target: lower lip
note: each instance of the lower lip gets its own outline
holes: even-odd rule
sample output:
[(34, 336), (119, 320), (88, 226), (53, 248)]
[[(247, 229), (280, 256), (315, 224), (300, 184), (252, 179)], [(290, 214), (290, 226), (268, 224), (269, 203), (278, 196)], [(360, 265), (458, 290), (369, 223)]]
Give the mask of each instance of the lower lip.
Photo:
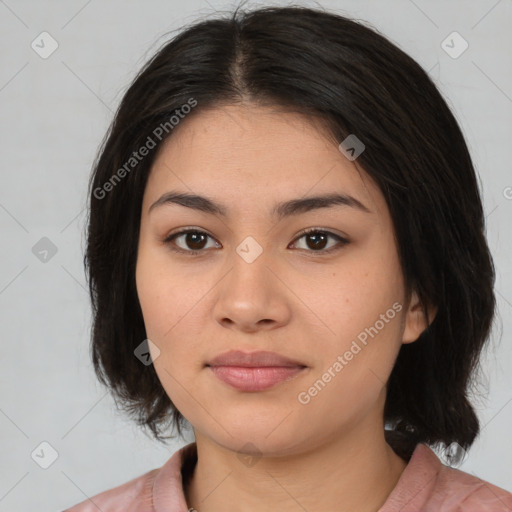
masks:
[(261, 391), (272, 387), (281, 382), (289, 380), (302, 371), (305, 367), (247, 367), (225, 366), (215, 366), (210, 368), (216, 377), (235, 388), (242, 391)]

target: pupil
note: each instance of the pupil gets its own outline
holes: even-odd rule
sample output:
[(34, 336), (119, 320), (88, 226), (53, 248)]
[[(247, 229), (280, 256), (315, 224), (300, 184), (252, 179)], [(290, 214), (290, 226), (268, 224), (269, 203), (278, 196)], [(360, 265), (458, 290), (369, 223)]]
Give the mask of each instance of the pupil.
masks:
[[(316, 239), (316, 242), (314, 242), (314, 246), (313, 248), (319, 249), (323, 248), (325, 245), (325, 241), (326, 237), (325, 234), (310, 234), (309, 237), (314, 240)], [(321, 239), (319, 238), (323, 238), (323, 240), (324, 244), (323, 245), (320, 241), (320, 248), (318, 245), (318, 239)]]
[[(199, 237), (203, 237), (203, 239), (205, 235), (198, 233), (188, 233), (188, 235), (187, 236), (191, 238)], [(197, 239), (196, 242), (192, 241), (191, 243), (186, 243), (194, 250), (196, 250), (202, 248), (201, 246), (199, 247), (194, 247), (194, 243), (197, 243)], [(200, 243), (199, 241), (199, 245), (201, 245)]]

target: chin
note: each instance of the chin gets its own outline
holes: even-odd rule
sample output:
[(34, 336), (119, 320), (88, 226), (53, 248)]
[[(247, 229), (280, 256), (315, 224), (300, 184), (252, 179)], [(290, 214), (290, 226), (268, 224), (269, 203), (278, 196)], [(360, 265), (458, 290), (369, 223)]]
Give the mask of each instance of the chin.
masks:
[(313, 433), (309, 434), (299, 425), (279, 425), (274, 416), (273, 422), (263, 422), (256, 425), (250, 418), (246, 421), (241, 421), (240, 417), (236, 423), (223, 422), (222, 427), (216, 423), (213, 429), (210, 420), (205, 420), (208, 427), (206, 431), (198, 427), (194, 427), (197, 437), (200, 430), (200, 436), (206, 436), (212, 441), (230, 451), (247, 454), (273, 456), (284, 456), (308, 450), (311, 446), (311, 439), (315, 437)]

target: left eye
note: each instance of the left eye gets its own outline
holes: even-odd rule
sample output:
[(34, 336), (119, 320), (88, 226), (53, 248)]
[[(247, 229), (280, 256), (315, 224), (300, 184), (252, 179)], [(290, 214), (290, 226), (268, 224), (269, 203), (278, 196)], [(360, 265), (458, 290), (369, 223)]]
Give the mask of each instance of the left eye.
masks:
[[(311, 245), (315, 249), (310, 252), (316, 252), (329, 253), (349, 243), (347, 239), (335, 234), (328, 231), (324, 231), (317, 229), (311, 229), (302, 233), (302, 235), (295, 239), (296, 241), (303, 238), (308, 239), (313, 243), (307, 245)], [(327, 249), (325, 249), (325, 244), (327, 239), (329, 238), (337, 240), (339, 244), (335, 244)]]
[[(194, 229), (190, 229), (175, 233), (165, 238), (164, 243), (168, 244), (172, 242), (171, 249), (176, 252), (195, 254), (202, 252), (205, 247), (204, 243), (207, 238), (212, 238), (206, 232)], [(347, 239), (333, 233), (314, 228), (304, 232), (293, 241), (295, 243), (303, 238), (310, 241), (306, 244), (311, 249), (307, 252), (312, 252), (329, 253), (349, 243)], [(326, 249), (326, 242), (329, 238), (337, 240), (339, 242)], [(183, 237), (185, 247), (181, 247), (173, 241), (178, 240)]]

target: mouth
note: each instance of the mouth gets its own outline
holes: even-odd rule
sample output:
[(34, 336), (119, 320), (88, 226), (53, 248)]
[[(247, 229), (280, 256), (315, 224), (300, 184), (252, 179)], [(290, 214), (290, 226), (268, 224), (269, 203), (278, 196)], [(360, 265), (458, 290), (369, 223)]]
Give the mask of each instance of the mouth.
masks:
[(206, 365), (218, 379), (236, 389), (245, 392), (256, 392), (272, 388), (278, 384), (292, 379), (307, 369), (306, 365), (272, 352), (259, 352), (247, 353), (239, 351), (229, 351), (209, 361)]

